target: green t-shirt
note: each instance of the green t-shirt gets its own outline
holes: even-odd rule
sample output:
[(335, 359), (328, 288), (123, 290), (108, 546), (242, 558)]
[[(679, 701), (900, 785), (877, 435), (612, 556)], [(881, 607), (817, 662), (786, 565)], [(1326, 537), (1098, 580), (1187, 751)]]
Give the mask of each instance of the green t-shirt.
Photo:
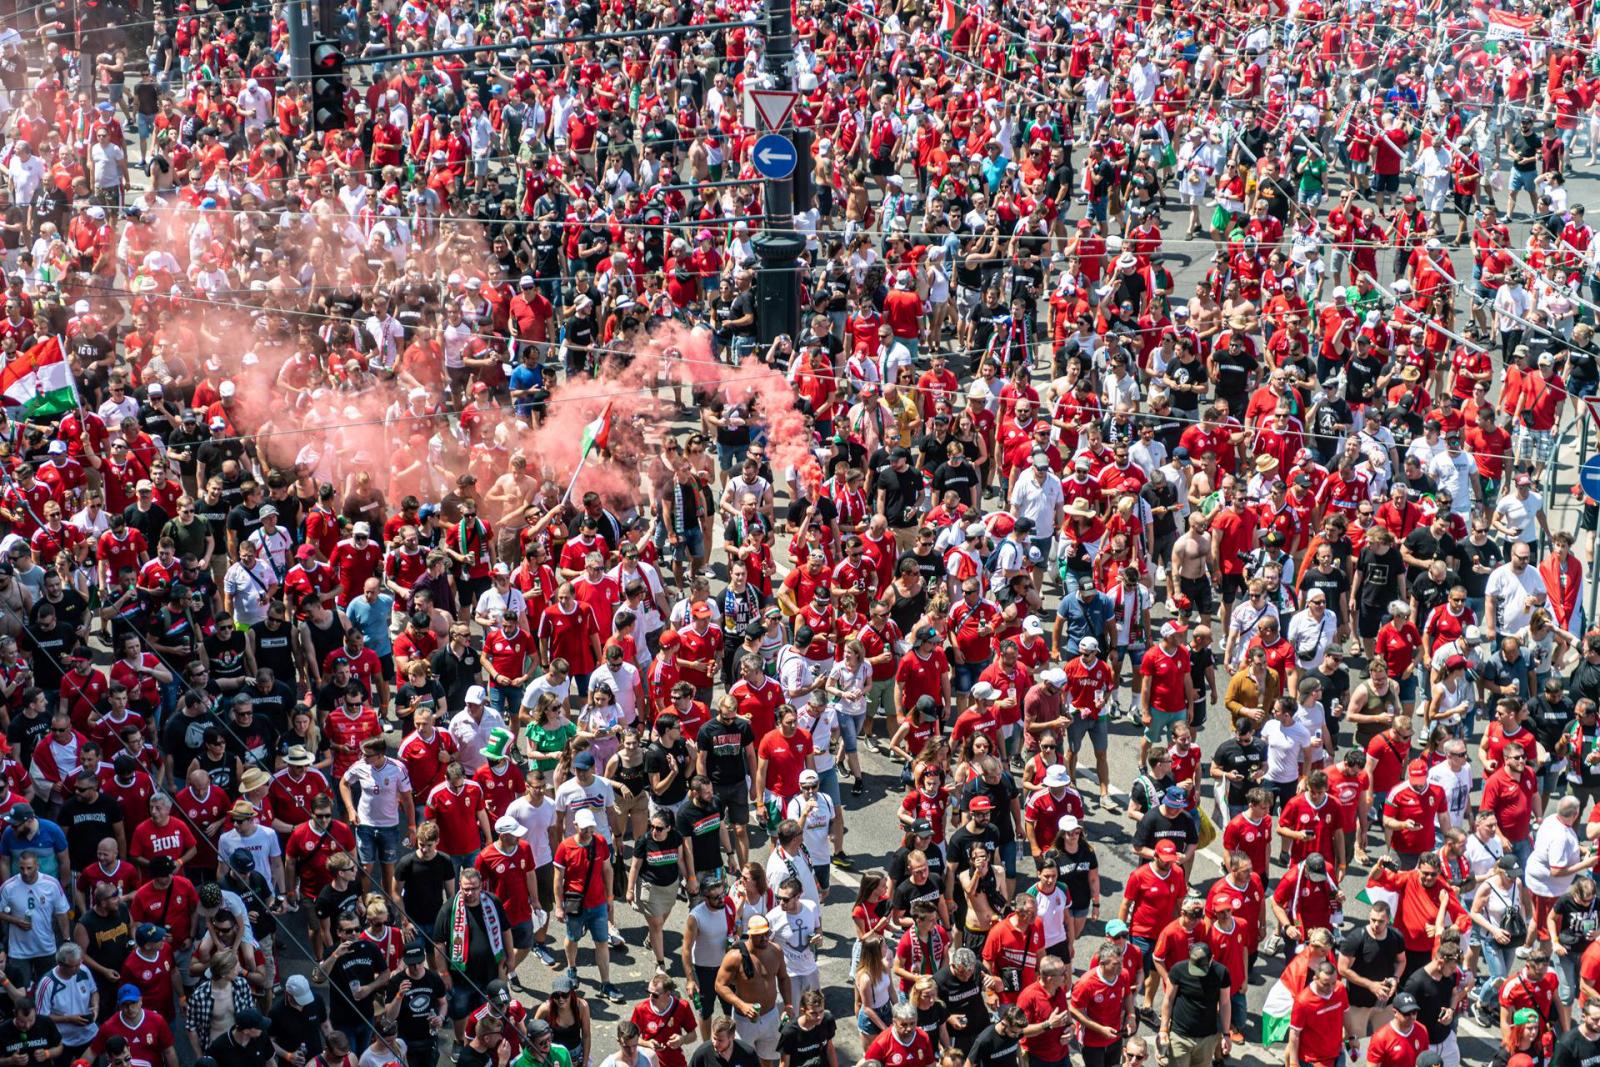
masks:
[(512, 1062), (511, 1067), (572, 1067), (571, 1057), (569, 1052), (563, 1045), (552, 1043), (550, 1047), (550, 1054), (548, 1058), (543, 1060), (535, 1059), (530, 1049), (524, 1047), (516, 1059)]
[(542, 771), (549, 772), (556, 768), (560, 754), (570, 740), (576, 736), (576, 726), (569, 721), (553, 729), (538, 723), (530, 724), (523, 733), (532, 752), (533, 765)]
[(1328, 166), (1326, 160), (1315, 158), (1307, 159), (1304, 169), (1300, 175), (1299, 189), (1303, 192), (1318, 192), (1324, 188), (1325, 176)]

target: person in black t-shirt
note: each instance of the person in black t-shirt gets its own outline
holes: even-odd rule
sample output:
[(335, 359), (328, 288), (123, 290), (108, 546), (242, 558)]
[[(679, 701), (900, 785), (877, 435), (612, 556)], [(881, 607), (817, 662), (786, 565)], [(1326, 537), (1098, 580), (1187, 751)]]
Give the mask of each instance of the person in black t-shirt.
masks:
[(823, 996), (818, 990), (807, 990), (800, 998), (797, 1018), (783, 1023), (780, 1029), (778, 1049), (789, 1067), (829, 1067), (836, 1059), (830, 1053), (836, 1032), (836, 1025), (832, 1015), (825, 1011)]
[(919, 506), (923, 485), (920, 472), (910, 468), (911, 453), (903, 447), (890, 452), (890, 466), (879, 473), (876, 482), (876, 510), (888, 518), (890, 527), (897, 531), (897, 539), (905, 538), (917, 525), (919, 520)]
[(1349, 996), (1351, 1024), (1347, 1032), (1363, 1040), (1378, 1028), (1372, 1022), (1375, 1008), (1389, 1005), (1398, 990), (1406, 959), (1404, 939), (1392, 926), (1390, 908), (1385, 902), (1374, 901), (1366, 925), (1347, 935), (1339, 949), (1337, 964), (1340, 974), (1345, 979)]
[(1237, 1029), (1243, 1022), (1231, 1019), (1230, 978), (1227, 969), (1213, 958), (1210, 946), (1201, 940), (1190, 944), (1187, 960), (1169, 969), (1167, 989), (1161, 1012), (1162, 1031), (1171, 1033), (1173, 1058), (1186, 1061), (1191, 1055), (1203, 1062), (1211, 1060), (1211, 1051), (1219, 1047), (1225, 1057), (1228, 1052), (1228, 1031)]
[[(732, 850), (724, 805), (717, 795), (709, 778), (701, 773), (690, 779), (689, 795), (674, 817), (676, 829), (689, 843), (691, 867), (696, 878), (702, 880), (709, 876), (720, 874), (723, 867), (723, 856)], [(705, 737), (706, 729), (702, 727), (701, 738)]]
[(283, 995), (269, 1013), (268, 1035), (282, 1056), (291, 1056), (297, 1051), (303, 1051), (308, 1061), (322, 1052), (324, 1047), (322, 1026), (328, 1017), (327, 1007), (312, 988), (306, 976), (297, 975), (289, 978), (284, 985)]
[(979, 1035), (985, 1030), (989, 1014), (983, 999), (983, 975), (977, 955), (970, 949), (958, 948), (951, 955), (949, 962), (932, 976), (948, 1012), (946, 1026), (953, 1045), (964, 1052), (970, 1050)]
[(42, 1062), (49, 1064), (62, 1049), (63, 1042), (56, 1024), (48, 1018), (39, 1015), (32, 997), (26, 997), (16, 1005), (14, 1018), (0, 1024), (0, 1058), (24, 1054), (30, 1056), (30, 1062), (36, 1062), (32, 1055), (41, 1051), (48, 1053)]
[(84, 870), (96, 862), (97, 848), (101, 840), (109, 837), (123, 839), (123, 807), (119, 801), (102, 792), (98, 776), (92, 771), (83, 768), (72, 783), (72, 796), (62, 805), (56, 821), (66, 835), (70, 862), (74, 870)]
[(693, 764), (688, 745), (682, 735), (678, 716), (670, 713), (662, 713), (655, 723), (656, 739), (646, 751), (645, 760), (648, 788), (652, 808), (668, 808), (675, 812), (688, 795), (688, 779), (693, 773)]
[(351, 1048), (365, 1048), (369, 1040), (374, 1001), (377, 994), (388, 982), (391, 977), (381, 948), (373, 942), (358, 938), (362, 924), (353, 914), (341, 914), (334, 925), (336, 942), (331, 954), (318, 967), (327, 978), (330, 992), (330, 1023), (349, 1038)]
[(415, 922), (436, 915), (455, 888), (456, 868), (452, 861), (438, 852), (439, 830), (436, 824), (427, 821), (418, 827), (415, 850), (402, 858), (396, 866), (395, 875), (405, 913)]
[(436, 1032), (442, 1027), (447, 1016), (447, 992), (443, 980), (426, 965), (426, 950), (420, 942), (414, 941), (407, 945), (402, 960), (405, 968), (391, 979), (384, 992), (384, 1016), (396, 1023), (399, 1037), (406, 1043), (408, 1064), (417, 1067), (434, 1064), (437, 1058)]
[(1254, 724), (1249, 718), (1240, 718), (1236, 724), (1234, 737), (1222, 743), (1214, 752), (1212, 759), (1213, 775), (1226, 783), (1225, 802), (1229, 817), (1247, 806), (1247, 794), (1259, 785), (1264, 775), (1267, 757), (1267, 745), (1256, 737)]
[(31, 686), (23, 691), (21, 709), (10, 721), (6, 733), (14, 756), (24, 768), (31, 764), (33, 751), (39, 741), (49, 733), (51, 717), (43, 689)]
[(1454, 1035), (1461, 1007), (1466, 1004), (1468, 987), (1461, 974), (1461, 946), (1454, 930), (1441, 939), (1430, 961), (1407, 978), (1401, 989), (1415, 999), (1419, 1008), (1418, 1021), (1427, 1031), (1430, 1048), (1438, 1050)]
[(969, 1062), (984, 1064), (988, 1067), (1015, 1067), (1019, 1064), (1020, 1038), (1027, 1019), (1015, 1006), (1005, 1008), (994, 1023), (983, 1030), (974, 1040), (967, 1052)]
[[(1578, 1024), (1556, 1040), (1549, 1067), (1586, 1067), (1600, 1061), (1600, 1001), (1591, 1000), (1584, 1005)], [(0, 1052), (6, 1047), (0, 1042)]]

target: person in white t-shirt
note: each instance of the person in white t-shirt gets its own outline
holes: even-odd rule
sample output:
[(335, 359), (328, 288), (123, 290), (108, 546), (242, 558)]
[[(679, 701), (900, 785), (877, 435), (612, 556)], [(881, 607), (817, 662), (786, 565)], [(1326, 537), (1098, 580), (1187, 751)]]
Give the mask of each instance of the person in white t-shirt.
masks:
[(805, 853), (809, 856), (817, 885), (825, 890), (830, 883), (830, 864), (836, 847), (842, 846), (843, 825), (838, 805), (821, 786), (819, 773), (807, 768), (799, 777), (800, 793), (789, 800), (784, 814), (786, 818), (795, 820), (802, 828)]
[(1467, 821), (1473, 782), (1473, 771), (1469, 761), (1466, 743), (1457, 737), (1446, 743), (1444, 760), (1430, 768), (1427, 778), (1428, 783), (1440, 786), (1447, 799), (1446, 819), (1449, 828), (1469, 829)]
[[(554, 876), (553, 853), (558, 840), (559, 813), (555, 803), (547, 794), (546, 772), (531, 767), (526, 776), (525, 793), (507, 805), (505, 816), (517, 821), (526, 832), (524, 837), (533, 854), (536, 886), (534, 943), (532, 951), (548, 966), (555, 966), (556, 958), (548, 946), (548, 931), (549, 915), (553, 908)], [(540, 911), (544, 919), (540, 923)]]

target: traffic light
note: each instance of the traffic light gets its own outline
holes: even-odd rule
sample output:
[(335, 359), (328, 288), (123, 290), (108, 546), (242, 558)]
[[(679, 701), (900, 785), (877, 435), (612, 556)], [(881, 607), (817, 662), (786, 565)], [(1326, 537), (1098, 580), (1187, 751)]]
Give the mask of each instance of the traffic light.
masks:
[(311, 49), (312, 103), (312, 132), (321, 133), (346, 128), (348, 121), (345, 104), (346, 85), (344, 71), (346, 60), (341, 45), (331, 40), (319, 40), (314, 42)]

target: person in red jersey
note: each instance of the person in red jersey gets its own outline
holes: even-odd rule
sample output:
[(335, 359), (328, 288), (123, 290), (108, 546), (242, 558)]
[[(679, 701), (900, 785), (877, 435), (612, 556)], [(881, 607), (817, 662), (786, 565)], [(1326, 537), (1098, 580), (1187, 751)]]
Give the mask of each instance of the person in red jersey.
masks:
[(1023, 1017), (1026, 1030), (1019, 1028), (1022, 1046), (1034, 1064), (1066, 1064), (1068, 1056), (1069, 1042), (1074, 1026), (1070, 1005), (1071, 970), (1064, 961), (1054, 956), (1046, 956), (1039, 962), (1037, 979), (1024, 989), (1015, 1007)]
[(1352, 1031), (1347, 991), (1339, 979), (1334, 962), (1323, 960), (1312, 965), (1310, 980), (1294, 999), (1291, 1009), (1288, 1040), (1284, 1063), (1292, 1066), (1331, 1065), (1341, 1061), (1346, 1054), (1353, 1057), (1359, 1050), (1359, 1042)]
[(1414, 759), (1407, 765), (1407, 782), (1394, 787), (1385, 799), (1382, 816), (1390, 847), (1398, 857), (1401, 870), (1411, 870), (1423, 852), (1433, 851), (1436, 833), (1440, 841), (1449, 828), (1448, 803), (1444, 788), (1428, 780), (1429, 765), (1423, 759)]
[(196, 836), (185, 821), (174, 816), (172, 799), (165, 793), (157, 793), (150, 799), (150, 813), (147, 819), (135, 827), (129, 841), (129, 859), (148, 877), (156, 857), (166, 857), (180, 866), (186, 866), (196, 854)]
[(1001, 1005), (1017, 1004), (1023, 990), (1034, 982), (1044, 946), (1044, 926), (1037, 917), (1036, 903), (1033, 897), (1022, 892), (1013, 898), (1009, 914), (990, 929), (983, 945), (981, 957), (989, 973), (999, 978), (999, 988), (994, 992)]
[(492, 824), (488, 814), (481, 786), (467, 779), (466, 771), (459, 762), (452, 762), (446, 769), (445, 781), (435, 786), (426, 799), (423, 817), (436, 823), (440, 830), (439, 851), (459, 864), (463, 863), (487, 841), (493, 838)]
[(1271, 809), (1274, 801), (1272, 793), (1258, 785), (1246, 794), (1246, 809), (1233, 817), (1224, 829), (1222, 846), (1228, 852), (1240, 851), (1249, 858), (1253, 872), (1264, 881), (1270, 877), (1270, 861), (1275, 825)]
[(1151, 860), (1133, 871), (1126, 883), (1118, 918), (1128, 925), (1131, 939), (1142, 955), (1144, 979), (1141, 1005), (1153, 1011), (1156, 980), (1153, 957), (1156, 940), (1169, 922), (1178, 915), (1181, 902), (1187, 894), (1188, 883), (1180, 863), (1181, 854), (1174, 840), (1163, 838), (1156, 843)]
[(376, 580), (383, 563), (383, 547), (372, 539), (370, 525), (364, 521), (353, 523), (350, 537), (337, 542), (328, 557), (328, 569), (333, 573), (338, 589), (336, 601), (340, 606), (346, 605), (368, 588), (369, 582)]
[(303, 745), (291, 745), (283, 757), (284, 767), (274, 773), (268, 794), (270, 805), (275, 817), (295, 827), (303, 825), (312, 819), (317, 798), (331, 795), (331, 789), (322, 774), (312, 768), (313, 758)]
[(327, 865), (330, 858), (336, 854), (353, 852), (356, 846), (354, 832), (348, 824), (335, 818), (332, 796), (324, 794), (313, 800), (311, 819), (295, 827), (284, 846), (285, 881), (289, 891), (286, 896), (291, 908), (298, 907), (300, 902), (314, 901), (318, 893), (333, 879)]
[(413, 787), (414, 798), (425, 803), (434, 786), (444, 780), (446, 769), (455, 759), (458, 746), (454, 736), (436, 727), (436, 712), (434, 708), (419, 705), (413, 716), (415, 729), (404, 738), (398, 752), (398, 759), (405, 765)]
[(107, 1052), (107, 1042), (117, 1038), (123, 1039), (134, 1057), (152, 1064), (160, 1063), (167, 1067), (177, 1067), (178, 1060), (171, 1030), (167, 1022), (157, 1010), (145, 1007), (143, 988), (131, 982), (115, 987), (116, 1011), (100, 1027), (87, 1051), (91, 1056)]
[(677, 995), (677, 985), (666, 973), (657, 972), (649, 981), (649, 996), (634, 1007), (629, 1019), (639, 1029), (639, 1046), (653, 1051), (658, 1067), (687, 1067), (687, 1059), (683, 1050), (696, 1036), (698, 1029), (695, 1013), (691, 1004)]
[(1346, 843), (1341, 809), (1329, 794), (1327, 775), (1320, 769), (1307, 774), (1305, 789), (1286, 802), (1278, 816), (1277, 834), (1289, 842), (1289, 862), (1298, 862), (1314, 852), (1322, 855), (1332, 869), (1342, 874), (1346, 861)]
[(138, 923), (133, 929), (133, 947), (121, 965), (118, 984), (135, 986), (140, 992), (143, 1003), (151, 1005), (173, 1005), (176, 988), (176, 966), (172, 947), (164, 927), (154, 923)]
[(151, 862), (149, 880), (139, 887), (129, 904), (129, 918), (132, 923), (148, 923), (171, 931), (176, 951), (184, 951), (190, 943), (194, 915), (199, 903), (197, 891), (190, 880), (176, 873), (176, 864), (169, 857), (159, 856)]
[(788, 705), (778, 708), (776, 727), (759, 740), (756, 747), (757, 767), (755, 782), (756, 794), (769, 803), (776, 802), (778, 813), (786, 810), (789, 800), (799, 795), (799, 774), (806, 769), (814, 769), (812, 736), (798, 725), (798, 711)]
[(538, 899), (535, 877), (536, 864), (529, 844), (523, 840), (528, 831), (517, 819), (503, 815), (493, 824), (495, 835), (491, 843), (479, 852), (472, 865), (483, 875), (486, 889), (503, 902), (510, 930), (510, 966), (513, 986), (524, 988), (514, 972), (533, 944), (533, 902)]
[(1394, 997), (1394, 1013), (1390, 1020), (1373, 1034), (1368, 1044), (1366, 1061), (1374, 1067), (1418, 1067), (1418, 1058), (1431, 1047), (1427, 1030), (1418, 1020), (1421, 1008), (1417, 998), (1409, 992), (1402, 991)]
[(1072, 986), (1068, 1008), (1077, 1026), (1076, 1035), (1080, 1044), (1084, 1067), (1118, 1067), (1122, 1060), (1121, 1053), (1124, 1033), (1132, 1033), (1137, 1024), (1134, 996), (1135, 985), (1123, 964), (1122, 946), (1109, 937), (1100, 947), (1094, 962)]
[(904, 1002), (894, 1007), (890, 1028), (879, 1033), (869, 1042), (864, 1053), (864, 1059), (882, 1064), (886, 1067), (931, 1067), (938, 1062), (938, 1055), (928, 1035), (917, 1026), (918, 1011), (910, 1002)]

